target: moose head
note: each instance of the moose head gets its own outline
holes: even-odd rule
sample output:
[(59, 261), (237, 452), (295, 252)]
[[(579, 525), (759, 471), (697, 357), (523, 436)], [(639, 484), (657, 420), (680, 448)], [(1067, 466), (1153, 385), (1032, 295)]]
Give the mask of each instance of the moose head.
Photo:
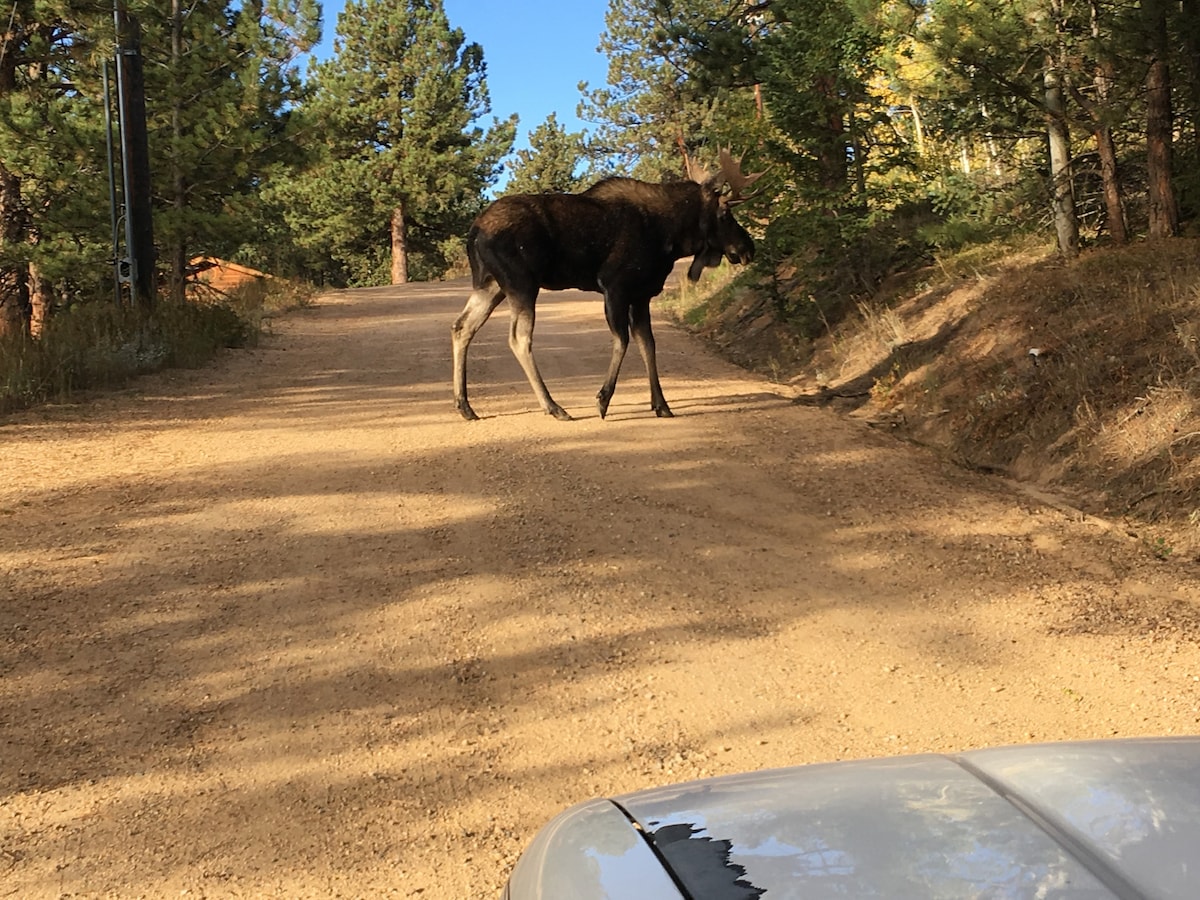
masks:
[(696, 282), (705, 268), (716, 267), (724, 256), (733, 264), (753, 261), (754, 242), (746, 229), (733, 217), (733, 208), (758, 194), (743, 195), (743, 191), (761, 177), (763, 172), (747, 175), (743, 174), (740, 160), (734, 159), (728, 148), (722, 148), (719, 155), (720, 171), (711, 174), (701, 166), (690, 161), (687, 166), (690, 178), (706, 189), (708, 209), (715, 205), (715, 211), (705, 215), (702, 228), (706, 227), (706, 247), (696, 254), (688, 270), (688, 280)]

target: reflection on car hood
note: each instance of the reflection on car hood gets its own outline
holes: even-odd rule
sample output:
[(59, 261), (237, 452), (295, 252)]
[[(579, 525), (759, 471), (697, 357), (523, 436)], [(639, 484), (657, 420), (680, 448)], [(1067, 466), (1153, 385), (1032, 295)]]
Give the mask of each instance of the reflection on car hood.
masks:
[(806, 766), (698, 781), (588, 803), (564, 813), (539, 834), (514, 871), (509, 888), (511, 899), (690, 898), (697, 900), (853, 898), (1200, 898), (1200, 808), (1200, 738), (1162, 738), (1034, 745), (975, 751), (955, 756), (930, 755)]

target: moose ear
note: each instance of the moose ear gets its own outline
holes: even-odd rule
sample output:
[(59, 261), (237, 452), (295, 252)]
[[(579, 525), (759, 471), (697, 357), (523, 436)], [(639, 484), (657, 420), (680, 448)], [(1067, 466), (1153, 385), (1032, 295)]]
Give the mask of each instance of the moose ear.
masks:
[(714, 192), (720, 192), (726, 183), (726, 176), (722, 171), (710, 176), (702, 183), (705, 187)]

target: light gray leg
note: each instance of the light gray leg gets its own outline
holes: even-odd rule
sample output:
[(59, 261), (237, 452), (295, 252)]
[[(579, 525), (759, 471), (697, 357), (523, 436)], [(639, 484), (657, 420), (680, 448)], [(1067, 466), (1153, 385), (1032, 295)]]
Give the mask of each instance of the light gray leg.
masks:
[(509, 344), (514, 355), (520, 364), (543, 410), (557, 419), (568, 422), (572, 417), (553, 400), (536, 364), (532, 349), (532, 341), (535, 322), (535, 294), (529, 299), (514, 294), (509, 297), (511, 313)]
[(505, 296), (504, 292), (493, 282), (472, 292), (463, 311), (452, 326), (454, 404), (466, 420), (475, 420), (479, 418), (469, 404), (467, 396), (466, 373), (467, 351), (473, 338)]

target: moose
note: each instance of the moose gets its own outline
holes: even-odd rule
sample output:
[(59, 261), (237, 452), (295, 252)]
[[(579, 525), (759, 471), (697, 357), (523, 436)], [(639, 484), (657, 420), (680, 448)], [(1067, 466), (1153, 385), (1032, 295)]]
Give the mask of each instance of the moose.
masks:
[(605, 419), (631, 335), (639, 347), (649, 378), (652, 409), (658, 417), (673, 417), (660, 385), (649, 311), (650, 300), (661, 292), (676, 260), (693, 256), (687, 278), (696, 282), (704, 268), (718, 266), (723, 256), (734, 264), (751, 261), (755, 247), (749, 234), (732, 216), (734, 206), (745, 199), (741, 192), (763, 173), (746, 176), (727, 149), (720, 152), (720, 172), (692, 171), (692, 180), (655, 184), (622, 177), (605, 178), (580, 194), (520, 194), (499, 198), (477, 217), (469, 232), (466, 246), (472, 274), (472, 293), (452, 328), (455, 406), (467, 421), (479, 418), (468, 402), (466, 376), (467, 351), (474, 335), (505, 298), (510, 304), (509, 346), (524, 371), (543, 411), (562, 421), (573, 417), (552, 399), (531, 352), (538, 290), (577, 289), (602, 293), (607, 323), (612, 335), (612, 354), (606, 378), (597, 395), (599, 416)]

